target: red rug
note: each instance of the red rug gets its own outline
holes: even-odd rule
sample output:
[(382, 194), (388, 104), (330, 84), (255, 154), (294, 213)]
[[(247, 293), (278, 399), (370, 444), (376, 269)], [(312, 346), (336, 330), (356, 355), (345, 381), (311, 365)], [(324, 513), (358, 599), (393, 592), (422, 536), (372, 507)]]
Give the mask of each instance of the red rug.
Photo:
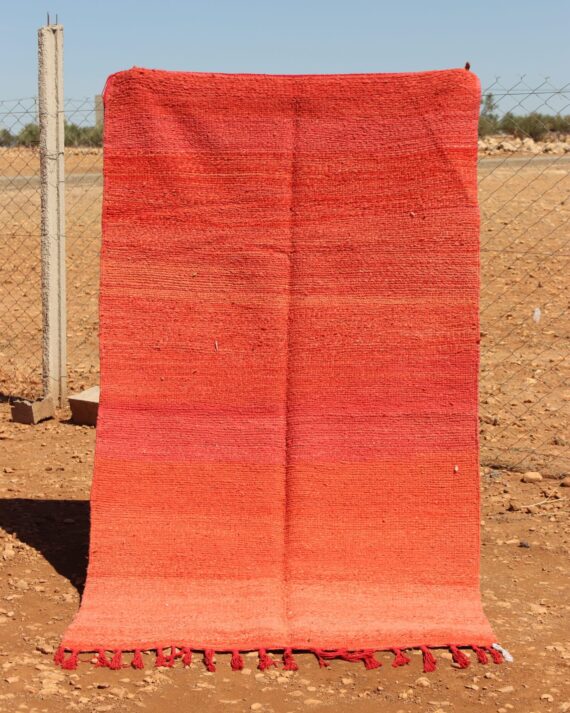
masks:
[(258, 650), (262, 669), (283, 655), (286, 668), (295, 668), (294, 651), (313, 651), (323, 665), (335, 656), (379, 666), (375, 651), (393, 650), (395, 665), (408, 662), (404, 649), (422, 648), (425, 670), (435, 667), (434, 647), (449, 647), (461, 667), (472, 658), (502, 660), (479, 599), (479, 490), (477, 401), (479, 256), (476, 170), (479, 81), (467, 70), (401, 74), (275, 76), (161, 72), (136, 68), (113, 75), (106, 86), (102, 272), (100, 297), (101, 395), (91, 507), (91, 540), (88, 579), (80, 611), (66, 633), (55, 659), (69, 669), (93, 652), (98, 665), (142, 667), (144, 651), (153, 651), (159, 666), (190, 662), (193, 651), (203, 652), (207, 667), (214, 669), (216, 652), (232, 652), (232, 667), (241, 668), (243, 651)]

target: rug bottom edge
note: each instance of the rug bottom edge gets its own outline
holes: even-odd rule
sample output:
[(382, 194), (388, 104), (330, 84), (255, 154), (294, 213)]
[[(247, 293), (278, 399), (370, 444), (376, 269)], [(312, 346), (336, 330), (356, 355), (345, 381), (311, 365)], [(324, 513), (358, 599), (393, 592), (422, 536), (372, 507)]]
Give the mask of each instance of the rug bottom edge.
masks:
[[(243, 653), (257, 652), (258, 658), (258, 668), (262, 671), (278, 665), (277, 660), (270, 654), (281, 654), (283, 670), (296, 671), (298, 667), (294, 654), (314, 654), (321, 667), (328, 667), (331, 660), (336, 659), (352, 662), (362, 662), (366, 669), (375, 669), (384, 665), (376, 658), (375, 653), (388, 652), (393, 653), (392, 667), (408, 665), (412, 661), (406, 653), (413, 650), (421, 651), (424, 673), (436, 670), (437, 662), (434, 652), (444, 648), (450, 652), (453, 666), (466, 669), (472, 661), (465, 650), (472, 652), (480, 664), (492, 663), (499, 664), (513, 660), (509, 652), (497, 643), (490, 641), (482, 641), (478, 643), (434, 644), (417, 644), (406, 646), (352, 649), (342, 648), (327, 649), (321, 648), (269, 646), (240, 649), (219, 647), (215, 649), (170, 642), (142, 647), (77, 647), (64, 643), (55, 651), (54, 662), (64, 669), (76, 669), (83, 654), (92, 656), (87, 661), (97, 667), (104, 667), (116, 670), (129, 667), (140, 669), (145, 668), (145, 656), (155, 656), (153, 667), (172, 668), (179, 660), (184, 667), (192, 666), (193, 654), (201, 653), (207, 671), (216, 671), (215, 654), (231, 654), (230, 666), (235, 672), (244, 669)], [(129, 662), (124, 660), (129, 652), (133, 656)]]

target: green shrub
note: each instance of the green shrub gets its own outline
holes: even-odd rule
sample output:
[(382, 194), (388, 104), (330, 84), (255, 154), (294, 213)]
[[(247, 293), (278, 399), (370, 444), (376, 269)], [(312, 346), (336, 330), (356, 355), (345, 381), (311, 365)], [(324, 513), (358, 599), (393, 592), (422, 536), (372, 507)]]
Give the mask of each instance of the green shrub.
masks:
[(527, 115), (516, 115), (509, 112), (501, 118), (499, 125), (499, 130), (503, 133), (507, 133), (519, 138), (523, 138), (530, 137), (536, 141), (542, 140), (550, 133), (570, 133), (570, 116), (552, 115), (541, 114), (537, 112), (533, 112)]
[(19, 132), (16, 138), (16, 145), (30, 147), (39, 144), (39, 126), (33, 123), (29, 123)]
[(481, 103), (482, 107), (479, 120), (479, 136), (483, 137), (488, 135), (501, 133), (520, 138), (530, 137), (536, 141), (543, 140), (549, 132), (566, 134), (570, 134), (570, 115), (548, 115), (534, 112), (524, 115), (516, 115), (512, 112), (508, 112), (500, 118), (497, 112), (498, 106), (492, 93), (488, 93), (482, 97)]
[(497, 106), (492, 93), (488, 93), (482, 97), (481, 101), (482, 107), (479, 120), (479, 135), (481, 138), (490, 134), (497, 133), (499, 120), (496, 112)]
[(15, 142), (15, 138), (8, 129), (2, 128), (4, 129), (0, 129), (0, 147), (8, 147), (12, 146)]
[(93, 146), (98, 147), (102, 145), (102, 131), (101, 127), (87, 126), (89, 127), (82, 127), (75, 124), (65, 122), (65, 145), (74, 147), (87, 146)]
[(541, 115), (535, 112), (525, 116), (515, 115), (509, 112), (502, 117), (499, 127), (501, 132), (509, 134), (522, 139), (523, 138), (529, 137), (537, 141), (543, 139), (548, 132), (548, 127)]

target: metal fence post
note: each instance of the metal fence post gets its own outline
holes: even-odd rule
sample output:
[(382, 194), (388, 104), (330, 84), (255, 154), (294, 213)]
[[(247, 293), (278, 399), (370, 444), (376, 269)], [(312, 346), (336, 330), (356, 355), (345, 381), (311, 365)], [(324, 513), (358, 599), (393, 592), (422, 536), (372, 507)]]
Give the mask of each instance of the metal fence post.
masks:
[(55, 403), (62, 406), (67, 392), (66, 340), (66, 298), (65, 197), (63, 65), (63, 26), (56, 24), (42, 27), (38, 31), (40, 156), (41, 196), (41, 269), (43, 328), (43, 379), (44, 397), (52, 397)]

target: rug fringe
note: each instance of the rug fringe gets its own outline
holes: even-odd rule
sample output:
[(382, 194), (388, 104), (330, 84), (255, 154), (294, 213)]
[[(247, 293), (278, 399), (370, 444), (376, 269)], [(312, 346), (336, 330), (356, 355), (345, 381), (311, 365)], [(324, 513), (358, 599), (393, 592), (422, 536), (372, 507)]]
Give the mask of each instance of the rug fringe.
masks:
[(427, 646), (420, 646), (423, 656), (423, 671), (427, 673), (435, 671), (437, 663), (435, 658)]
[(480, 663), (484, 665), (488, 663), (488, 658), (484, 648), (480, 647), (476, 645), (472, 644), (471, 647), (476, 654), (477, 658), (479, 662)]
[(182, 662), (185, 667), (187, 667), (191, 666), (192, 660), (192, 649), (189, 647), (182, 647), (181, 650), (182, 658)]
[(109, 664), (109, 668), (113, 670), (118, 670), (122, 668), (122, 650), (118, 649), (114, 651), (113, 655)]
[[(135, 648), (130, 664), (123, 663), (123, 655), (126, 651), (116, 647), (109, 658), (107, 649), (96, 649), (96, 655), (90, 658), (96, 667), (106, 667), (115, 671), (129, 665), (136, 669), (145, 668), (143, 651), (155, 652), (155, 667), (173, 667), (177, 659), (181, 659), (183, 666), (188, 667), (192, 664), (193, 647), (172, 644), (164, 646), (158, 645), (151, 649)], [(321, 667), (330, 667), (330, 660), (337, 659), (352, 662), (362, 662), (367, 670), (379, 668), (382, 664), (375, 656), (376, 649), (300, 649), (298, 653), (313, 653)], [(496, 665), (513, 658), (497, 644), (487, 645), (469, 644), (466, 648), (471, 648), (480, 664), (487, 664), (490, 658)], [(80, 649), (60, 646), (54, 654), (54, 662), (62, 668), (68, 670), (74, 670), (78, 667)], [(424, 673), (436, 671), (437, 662), (431, 649), (443, 648), (423, 646), (416, 647), (422, 652)], [(472, 662), (459, 645), (449, 644), (448, 646), (455, 664), (460, 668), (467, 668)], [(259, 660), (258, 667), (262, 672), (278, 665), (277, 661), (269, 655), (267, 649), (261, 647), (258, 651)], [(296, 672), (299, 668), (291, 648), (285, 648), (282, 654), (283, 670)], [(394, 654), (393, 667), (405, 666), (412, 661), (400, 647), (387, 650)], [(200, 649), (203, 653), (204, 663), (208, 671), (216, 672), (215, 649)], [(234, 648), (231, 652), (230, 665), (232, 670), (241, 671), (244, 667), (244, 660), (240, 651)], [(228, 650), (218, 650), (218, 653), (228, 653)]]
[(214, 656), (215, 652), (211, 649), (205, 649), (204, 652), (204, 662), (206, 667), (208, 671), (212, 672), (216, 672), (216, 666), (214, 662)]
[(468, 657), (455, 645), (450, 645), (449, 648), (452, 654), (453, 660), (460, 668), (467, 668), (471, 663)]
[(258, 669), (262, 671), (266, 670), (272, 666), (277, 667), (277, 662), (270, 657), (267, 653), (266, 649), (263, 648), (258, 651), (259, 660)]
[(79, 649), (71, 649), (70, 654), (66, 659), (65, 654), (66, 650), (64, 646), (60, 646), (56, 651), (54, 657), (54, 662), (59, 665), (62, 669), (73, 670), (77, 668), (78, 662), (79, 653)]
[(367, 669), (374, 669), (383, 665), (375, 658), (373, 649), (351, 651), (347, 649), (336, 649), (332, 650), (316, 649), (313, 651), (321, 667), (329, 667), (328, 660), (338, 658), (351, 662), (362, 661)]
[(95, 662), (96, 667), (109, 667), (110, 663), (109, 659), (107, 659), (105, 650), (101, 649), (100, 649), (97, 656), (96, 663)]
[(491, 646), (492, 647), (486, 647), (486, 651), (488, 652), (492, 659), (495, 664), (499, 664), (503, 663), (504, 659), (503, 656), (500, 651)]
[(392, 664), (393, 667), (398, 667), (406, 665), (410, 663), (411, 659), (403, 653), (400, 648), (391, 649), (395, 655), (394, 660)]
[(231, 660), (230, 662), (232, 670), (237, 671), (244, 669), (244, 662), (242, 657), (239, 652), (236, 650), (232, 652)]
[(294, 658), (293, 653), (291, 648), (285, 648), (283, 655), (283, 670), (296, 671), (298, 670), (298, 666)]
[(144, 669), (144, 662), (141, 649), (135, 649), (133, 658), (131, 662), (131, 666), (136, 669)]
[(491, 648), (498, 650), (502, 656), (504, 661), (511, 663), (513, 663), (514, 659), (511, 653), (506, 649), (497, 643), (493, 643)]

